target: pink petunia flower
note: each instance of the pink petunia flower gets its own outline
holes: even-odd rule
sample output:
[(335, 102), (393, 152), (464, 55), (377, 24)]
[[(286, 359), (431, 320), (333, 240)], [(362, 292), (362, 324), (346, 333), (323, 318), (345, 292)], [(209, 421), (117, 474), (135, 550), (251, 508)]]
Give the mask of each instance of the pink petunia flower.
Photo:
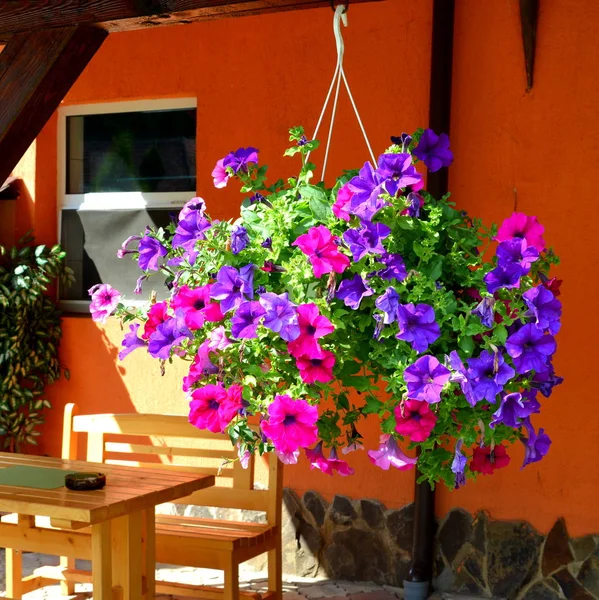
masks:
[(506, 241), (515, 238), (521, 238), (525, 239), (528, 245), (534, 247), (540, 252), (544, 251), (545, 247), (545, 242), (543, 238), (544, 226), (539, 223), (536, 216), (529, 216), (523, 213), (514, 212), (511, 216), (504, 220), (498, 231), (497, 235), (495, 239), (500, 242)]
[(276, 450), (283, 456), (293, 454), (301, 447), (305, 448), (315, 443), (317, 439), (318, 431), (316, 424), (318, 417), (318, 409), (301, 399), (294, 400), (289, 395), (276, 395), (274, 400), (268, 408), (268, 419), (262, 421), (260, 425), (262, 431), (272, 442)]
[(401, 470), (408, 470), (414, 467), (417, 462), (417, 458), (411, 458), (405, 455), (398, 445), (394, 437), (390, 435), (381, 435), (380, 440), (380, 446), (378, 450), (372, 450), (368, 451), (368, 456), (372, 463), (384, 470), (388, 470), (392, 466)]
[(301, 378), (304, 383), (313, 383), (317, 381), (324, 383), (331, 381), (334, 377), (332, 370), (336, 362), (335, 354), (321, 348), (319, 353), (315, 353), (312, 357), (304, 355), (296, 358), (296, 363), (299, 370)]
[(284, 464), (297, 464), (300, 452), (299, 449), (292, 452), (282, 452), (275, 449), (275, 453), (279, 460)]
[(333, 473), (336, 472), (342, 476), (346, 476), (353, 475), (355, 471), (347, 462), (338, 458), (337, 450), (334, 446), (330, 452), (328, 462), (332, 469)]
[(395, 411), (396, 424), (395, 431), (400, 435), (409, 437), (410, 441), (417, 442), (425, 441), (430, 435), (437, 421), (437, 416), (430, 408), (427, 402), (415, 400), (409, 400), (395, 407)]
[(249, 465), (249, 464), (252, 454), (246, 449), (242, 452), (240, 444), (238, 442), (237, 446), (239, 461), (243, 469), (247, 469)]
[(340, 252), (335, 242), (336, 238), (331, 233), (323, 224), (316, 227), (312, 227), (307, 233), (299, 236), (291, 245), (299, 247), (302, 252), (307, 255), (313, 267), (315, 277), (319, 278), (324, 274), (332, 272), (343, 273), (350, 263), (349, 258)]
[(323, 442), (319, 441), (317, 445), (312, 449), (305, 448), (306, 457), (309, 461), (311, 470), (317, 469), (328, 475), (332, 475), (333, 473), (332, 467), (322, 451)]
[(338, 190), (336, 202), (332, 205), (332, 211), (336, 217), (348, 222), (350, 221), (350, 213), (349, 211), (352, 197), (354, 196), (354, 192), (350, 189), (348, 184), (345, 184)]
[(226, 333), (223, 326), (219, 326), (212, 331), (209, 335), (209, 344), (208, 346), (211, 351), (223, 350), (229, 346), (233, 343), (230, 339), (226, 337)]
[(231, 175), (227, 174), (224, 164), (224, 159), (217, 160), (217, 162), (211, 174), (213, 178), (214, 186), (219, 189), (226, 187)]
[(143, 334), (141, 335), (142, 339), (147, 340), (156, 331), (157, 327), (166, 321), (168, 317), (168, 307), (165, 301), (153, 304), (147, 313), (147, 320), (145, 324)]
[(327, 317), (321, 315), (318, 308), (314, 303), (299, 305), (297, 308), (298, 324), (300, 328), (300, 336), (295, 340), (288, 344), (288, 350), (293, 357), (297, 357), (305, 355), (311, 358), (316, 358), (320, 353), (320, 346), (316, 340), (333, 332), (335, 328)]
[(91, 298), (90, 310), (93, 320), (96, 322), (105, 323), (107, 318), (116, 308), (122, 297), (119, 291), (108, 284), (98, 284), (87, 290)]
[(219, 408), (219, 415), (224, 429), (232, 420), (244, 407), (242, 395), (243, 389), (241, 385), (233, 384), (227, 390), (227, 396), (226, 400), (222, 402)]
[(223, 433), (224, 427), (221, 418), (220, 408), (223, 403), (227, 401), (227, 393), (222, 385), (217, 385), (209, 384), (192, 392), (192, 399), (190, 402), (189, 422), (198, 429), (206, 429), (214, 433)]
[(208, 375), (218, 373), (218, 367), (211, 362), (210, 355), (211, 350), (210, 345), (210, 340), (205, 340), (200, 346), (196, 355), (190, 367), (188, 375), (183, 378), (182, 390), (185, 392), (189, 392), (192, 387)]
[(174, 310), (181, 308), (185, 314), (185, 322), (188, 327), (193, 330), (201, 329), (206, 321), (211, 322), (217, 322), (223, 320), (224, 316), (218, 303), (211, 301), (210, 295), (211, 285), (207, 285), (192, 289), (185, 285), (178, 289), (171, 302), (171, 306)]

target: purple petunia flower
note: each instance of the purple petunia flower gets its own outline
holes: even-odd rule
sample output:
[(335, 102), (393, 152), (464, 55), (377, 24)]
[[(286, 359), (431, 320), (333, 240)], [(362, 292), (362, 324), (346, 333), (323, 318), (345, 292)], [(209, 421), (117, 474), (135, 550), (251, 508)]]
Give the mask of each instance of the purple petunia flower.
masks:
[(423, 161), (430, 172), (435, 172), (444, 167), (449, 167), (453, 161), (453, 154), (449, 148), (449, 137), (444, 133), (437, 135), (430, 129), (426, 129), (413, 153), (419, 160)]
[(498, 424), (503, 424), (509, 427), (518, 428), (522, 425), (520, 420), (530, 416), (534, 412), (536, 407), (535, 403), (527, 402), (521, 393), (511, 393), (504, 396), (498, 409), (493, 415), (493, 418), (489, 425), (492, 429)]
[(412, 164), (412, 156), (408, 153), (391, 153), (379, 155), (377, 173), (385, 179), (393, 179), (397, 188), (403, 189), (409, 186), (418, 186), (422, 181), (422, 176)]
[(526, 419), (522, 422), (528, 431), (529, 435), (528, 439), (522, 437), (521, 440), (525, 447), (525, 456), (522, 468), (530, 464), (540, 461), (548, 452), (551, 444), (551, 440), (548, 435), (544, 433), (544, 429), (540, 428), (537, 435), (529, 419)]
[(401, 146), (401, 150), (404, 154), (408, 149), (412, 141), (412, 137), (407, 133), (403, 133), (399, 136), (391, 136), (391, 142), (396, 145)]
[(378, 275), (381, 279), (388, 280), (395, 279), (399, 281), (404, 281), (407, 277), (407, 271), (403, 259), (400, 254), (392, 253), (385, 253), (377, 260), (386, 266), (385, 268), (369, 275)]
[(370, 221), (374, 216), (378, 212), (387, 205), (387, 202), (380, 197), (386, 191), (383, 187), (385, 180), (373, 167), (369, 162), (366, 162), (358, 174), (347, 183), (348, 188), (353, 194), (351, 201), (349, 212), (357, 216), (362, 220)]
[(117, 252), (117, 257), (122, 259), (125, 255), (134, 253), (138, 250), (128, 250), (128, 246), (131, 242), (140, 240), (141, 236), (137, 235), (133, 235), (128, 237), (122, 244), (120, 249)]
[(419, 218), (421, 209), (423, 205), (423, 199), (420, 195), (415, 192), (410, 192), (407, 196), (407, 203), (406, 214), (411, 217), (415, 218)]
[(370, 296), (375, 292), (368, 285), (361, 275), (355, 274), (353, 278), (349, 280), (342, 280), (336, 293), (336, 297), (343, 300), (346, 306), (347, 306), (356, 311), (360, 306), (361, 300), (365, 297)]
[(212, 286), (210, 293), (211, 298), (215, 299), (220, 301), (223, 312), (227, 312), (239, 306), (244, 299), (253, 299), (253, 272), (255, 267), (252, 263), (238, 270), (230, 266), (222, 266), (216, 277), (216, 281)]
[(535, 318), (535, 323), (538, 328), (544, 331), (548, 331), (553, 335), (557, 334), (561, 326), (560, 320), (562, 311), (562, 306), (560, 301), (556, 298), (552, 292), (543, 285), (540, 285), (525, 292), (522, 296), (528, 307), (526, 316)]
[(145, 271), (149, 270), (156, 271), (158, 270), (158, 260), (167, 254), (167, 249), (155, 238), (145, 235), (139, 242), (138, 248), (139, 252), (138, 260), (139, 268)]
[(261, 318), (267, 313), (259, 302), (255, 301), (247, 301), (240, 304), (231, 320), (231, 335), (236, 338), (242, 338), (249, 339), (257, 337), (257, 327)]
[(498, 266), (483, 277), (484, 281), (487, 286), (487, 291), (492, 294), (497, 290), (501, 288), (518, 288), (520, 285), (520, 278), (525, 274), (524, 271), (520, 265), (515, 263), (503, 268)]
[(382, 244), (382, 240), (386, 238), (392, 231), (388, 226), (381, 223), (375, 223), (364, 221), (359, 229), (350, 229), (344, 232), (343, 237), (351, 252), (354, 262), (358, 262), (361, 258), (367, 254), (385, 254), (385, 249)]
[(234, 152), (229, 153), (223, 160), (223, 164), (224, 168), (231, 168), (236, 175), (240, 171), (247, 173), (250, 163), (258, 163), (258, 149), (251, 147), (247, 148), (240, 148)]
[(558, 376), (555, 374), (553, 364), (549, 362), (546, 370), (536, 372), (531, 381), (531, 386), (534, 388), (539, 390), (545, 397), (549, 397), (552, 393), (554, 387), (563, 383), (563, 378)]
[(463, 444), (463, 440), (459, 439), (456, 443), (454, 457), (452, 462), (451, 469), (455, 476), (455, 489), (458, 489), (466, 484), (465, 471), (467, 461), (467, 457), (460, 452)]
[(204, 217), (201, 211), (197, 210), (191, 210), (183, 218), (179, 220), (172, 242), (173, 249), (180, 247), (184, 248), (188, 257), (190, 264), (194, 264), (198, 254), (195, 245), (197, 241), (206, 239), (205, 231), (211, 227), (210, 221)]
[(532, 263), (539, 259), (539, 251), (533, 246), (528, 245), (525, 239), (521, 238), (515, 238), (501, 242), (498, 246), (496, 251), (497, 261), (497, 265), (505, 269), (512, 264), (516, 264), (520, 265), (525, 273), (529, 273)]
[(238, 254), (244, 249), (245, 249), (249, 242), (249, 237), (246, 228), (238, 225), (233, 227), (231, 234), (231, 250), (234, 255)]
[(371, 462), (384, 470), (389, 470), (390, 466), (403, 470), (412, 469), (417, 462), (417, 457), (412, 458), (405, 455), (398, 445), (394, 436), (386, 434), (380, 436), (380, 447), (376, 450), (369, 450), (367, 454)]
[(152, 357), (167, 360), (170, 356), (170, 350), (180, 345), (185, 338), (193, 338), (193, 335), (185, 323), (185, 312), (180, 309), (176, 311), (176, 316), (167, 319), (156, 327), (156, 331), (149, 337), (148, 352)]
[(503, 387), (515, 374), (514, 370), (506, 363), (501, 353), (494, 354), (484, 349), (480, 354), (478, 358), (472, 358), (468, 360), (468, 377), (472, 384), (474, 397), (478, 401), (485, 399), (493, 404), (496, 400), (496, 396), (503, 390)]
[(512, 359), (516, 370), (519, 374), (523, 374), (533, 370), (537, 372), (546, 370), (550, 356), (556, 351), (556, 342), (552, 335), (545, 334), (532, 323), (529, 323), (524, 325), (517, 331), (507, 338), (505, 345), (507, 352)]
[(260, 297), (259, 302), (265, 310), (263, 325), (280, 335), (282, 339), (289, 342), (293, 341), (299, 337), (300, 333), (296, 305), (289, 301), (287, 292), (279, 295), (270, 292), (266, 292)]
[(137, 348), (144, 347), (146, 344), (146, 342), (138, 337), (138, 332), (140, 325), (139, 323), (129, 325), (130, 332), (125, 335), (121, 345), (124, 347), (118, 354), (119, 360), (122, 360), (130, 353)]
[(395, 337), (411, 344), (413, 349), (419, 353), (425, 352), (431, 343), (437, 340), (440, 335), (440, 329), (435, 319), (435, 313), (433, 308), (426, 304), (420, 304), (416, 305), (410, 304), (398, 305), (397, 316), (399, 327), (399, 332)]
[(476, 405), (477, 401), (474, 395), (472, 384), (470, 380), (468, 372), (457, 352), (454, 349), (446, 358), (446, 365), (449, 365), (453, 371), (450, 377), (450, 381), (459, 383), (461, 389), (468, 403), (472, 406)]
[(384, 313), (383, 324), (391, 324), (397, 320), (397, 314), (399, 303), (399, 295), (393, 287), (389, 287), (383, 294), (376, 299), (375, 306)]
[(479, 317), (482, 324), (483, 325), (488, 328), (492, 327), (494, 324), (494, 309), (495, 299), (488, 297), (484, 297), (479, 303), (470, 313)]
[(261, 241), (261, 245), (263, 248), (270, 249), (272, 248), (272, 239), (271, 237), (267, 237), (262, 243)]
[(449, 379), (451, 374), (449, 370), (444, 366), (433, 356), (428, 355), (420, 358), (414, 363), (406, 368), (404, 372), (404, 378), (407, 384), (409, 398), (434, 403), (441, 402), (440, 394), (444, 385)]

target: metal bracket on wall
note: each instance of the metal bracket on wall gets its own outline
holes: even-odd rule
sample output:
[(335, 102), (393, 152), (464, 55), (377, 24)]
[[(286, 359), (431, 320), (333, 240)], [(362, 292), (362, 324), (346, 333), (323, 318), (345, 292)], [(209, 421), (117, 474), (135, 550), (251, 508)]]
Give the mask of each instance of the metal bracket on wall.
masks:
[(539, 11), (539, 0), (519, 0), (521, 27), (527, 84), (527, 92), (531, 90), (533, 86), (537, 28)]

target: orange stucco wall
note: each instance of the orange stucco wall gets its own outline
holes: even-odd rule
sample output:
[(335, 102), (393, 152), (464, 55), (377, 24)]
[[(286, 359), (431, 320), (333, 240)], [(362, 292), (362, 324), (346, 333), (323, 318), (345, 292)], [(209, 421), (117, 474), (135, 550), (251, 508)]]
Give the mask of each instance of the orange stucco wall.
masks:
[[(598, 329), (597, 299), (599, 292), (592, 246), (595, 224), (592, 204), (599, 157), (599, 124), (595, 100), (599, 93), (599, 41), (593, 31), (599, 11), (594, 0), (569, 0), (567, 13), (557, 0), (544, 1), (539, 26), (535, 89), (526, 94), (516, 0), (484, 2), (464, 0), (457, 1), (452, 136), (456, 160), (449, 179), (457, 204), (491, 221), (507, 217), (515, 208), (536, 215), (546, 227), (547, 238), (564, 259), (558, 273), (563, 280), (564, 323), (555, 367), (567, 380), (546, 403), (535, 424), (544, 426), (555, 442), (545, 461), (520, 472), (522, 448), (514, 447), (511, 467), (456, 492), (438, 491), (438, 514), (454, 506), (489, 510), (494, 518), (524, 518), (546, 532), (558, 516), (565, 516), (572, 536), (599, 531), (599, 517), (594, 507), (599, 485), (592, 447), (599, 422), (593, 388), (594, 362), (599, 356), (593, 335)], [(210, 171), (216, 159), (234, 147), (255, 144), (275, 174), (288, 173), (294, 165), (281, 157), (288, 125), (305, 124), (309, 131), (317, 119), (334, 65), (330, 10), (314, 10), (110, 36), (65, 100), (70, 104), (190, 95), (198, 98), (198, 192), (206, 198), (213, 217), (226, 218), (236, 215), (240, 197), (231, 190), (217, 191), (211, 186)], [(347, 33), (346, 71), (374, 147), (382, 150), (391, 135), (427, 124), (431, 2), (416, 0), (389, 0), (381, 3), (351, 6)], [(66, 316), (61, 358), (71, 371), (71, 380), (60, 382), (49, 391), (56, 408), (49, 413), (43, 441), (45, 451), (58, 452), (61, 406), (76, 400), (83, 411), (144, 410), (185, 412), (185, 399), (179, 390), (180, 370), (172, 367), (162, 379), (154, 361), (135, 352), (122, 364), (115, 360), (121, 333), (114, 322), (101, 330), (86, 316)], [(363, 452), (350, 456), (358, 474), (350, 478), (329, 478), (302, 465), (286, 469), (286, 484), (301, 492), (311, 488), (323, 493), (378, 498), (389, 506), (403, 505), (412, 499), (412, 473), (385, 473), (370, 466)], [(32, 220), (40, 240), (50, 242), (56, 239), (56, 119), (52, 119), (37, 140), (35, 198), (17, 226), (25, 229)], [(342, 101), (329, 171), (362, 164), (367, 155), (347, 101)], [(376, 444), (371, 423), (367, 442)]]

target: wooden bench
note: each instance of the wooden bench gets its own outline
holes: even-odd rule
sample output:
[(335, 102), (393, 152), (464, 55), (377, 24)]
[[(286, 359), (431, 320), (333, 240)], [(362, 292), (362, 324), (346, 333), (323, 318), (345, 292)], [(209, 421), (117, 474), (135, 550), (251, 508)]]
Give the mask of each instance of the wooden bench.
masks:
[[(65, 406), (62, 458), (76, 459), (79, 433), (87, 434), (87, 460), (100, 463), (129, 465), (196, 472), (216, 475), (216, 486), (176, 501), (181, 504), (266, 512), (266, 523), (252, 523), (181, 516), (157, 515), (156, 532), (156, 560), (160, 563), (224, 570), (224, 589), (156, 581), (157, 593), (199, 597), (208, 600), (235, 600), (240, 597), (269, 598), (280, 600), (282, 596), (281, 518), (283, 467), (275, 456), (269, 456), (267, 490), (254, 488), (256, 462), (252, 456), (247, 469), (243, 469), (227, 435), (198, 430), (191, 425), (186, 416), (146, 414), (110, 414), (78, 415), (75, 404)], [(239, 590), (238, 570), (239, 564), (268, 552), (268, 592), (262, 595)], [(89, 581), (89, 574), (75, 570), (75, 555), (61, 558), (61, 567), (44, 567), (41, 576), (62, 582), (63, 593), (72, 595), (75, 583)], [(177, 446), (166, 444), (164, 438), (174, 439)], [(212, 463), (212, 466), (187, 466), (196, 463)], [(125, 441), (114, 441), (115, 436), (126, 436)], [(221, 469), (222, 464), (227, 458), (232, 460)], [(13, 569), (7, 573), (9, 578), (15, 574)], [(6, 588), (15, 589), (12, 584)]]

